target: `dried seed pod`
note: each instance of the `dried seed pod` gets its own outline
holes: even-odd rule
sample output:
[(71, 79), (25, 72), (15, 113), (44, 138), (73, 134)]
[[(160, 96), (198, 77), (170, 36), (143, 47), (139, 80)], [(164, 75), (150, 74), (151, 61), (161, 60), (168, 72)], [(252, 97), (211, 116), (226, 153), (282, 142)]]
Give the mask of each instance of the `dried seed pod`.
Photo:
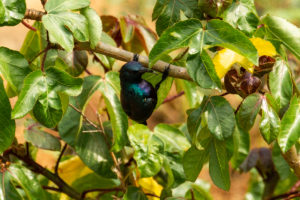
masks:
[(239, 83), (239, 79), (240, 79), (239, 75), (236, 69), (232, 69), (230, 70), (226, 73), (226, 74), (224, 78), (224, 82), (225, 88), (226, 89), (228, 93), (237, 94), (238, 87)]
[(254, 75), (260, 77), (261, 77), (266, 74), (272, 71), (272, 69), (276, 61), (275, 59), (269, 56), (261, 56), (259, 59), (259, 66), (255, 66), (254, 71)]
[(243, 97), (245, 97), (257, 91), (261, 84), (261, 80), (258, 77), (254, 76), (243, 68), (241, 68), (239, 73), (236, 69), (232, 69), (227, 72), (224, 79), (224, 84), (227, 91), (228, 92), (234, 94), (238, 94)]
[(246, 71), (243, 76), (241, 80), (240, 88), (242, 93), (245, 95), (243, 96), (247, 96), (251, 94), (256, 92), (261, 84), (261, 80), (258, 77), (254, 76), (250, 73)]

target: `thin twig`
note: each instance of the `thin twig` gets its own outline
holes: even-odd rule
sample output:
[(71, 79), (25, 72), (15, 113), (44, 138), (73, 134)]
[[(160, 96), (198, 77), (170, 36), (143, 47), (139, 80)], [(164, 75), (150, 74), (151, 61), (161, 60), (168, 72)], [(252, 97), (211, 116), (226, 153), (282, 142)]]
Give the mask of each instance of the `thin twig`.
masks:
[(158, 198), (159, 198), (161, 197), (151, 193), (145, 193), (146, 196), (150, 196)]
[(173, 96), (169, 97), (164, 100), (162, 104), (164, 104), (172, 101), (180, 97), (186, 93), (183, 91), (181, 91), (181, 92)]
[(58, 159), (57, 159), (55, 167), (55, 174), (58, 175), (59, 164), (64, 153), (68, 145), (66, 144), (68, 143), (65, 143), (62, 150), (59, 155)]
[(59, 192), (62, 192), (61, 189), (53, 187), (47, 186), (42, 186), (43, 189), (48, 190)]
[(296, 192), (291, 192), (275, 196), (269, 199), (270, 200), (285, 199), (291, 199), (297, 197), (299, 197), (300, 195), (300, 191), (294, 191)]
[(105, 192), (105, 193), (109, 192), (118, 191), (122, 191), (122, 188), (116, 187), (117, 188), (102, 189), (93, 189), (87, 190), (82, 192), (81, 197), (83, 199), (84, 199), (87, 193), (94, 192)]
[(95, 128), (98, 129), (99, 127), (87, 118), (82, 112), (83, 111), (81, 111), (74, 106), (75, 105), (69, 104), (70, 108), (71, 107), (80, 114), (81, 114), (81, 115), (84, 119), (86, 121)]
[(300, 180), (298, 180), (293, 186), (290, 191), (291, 192), (293, 192), (297, 191), (297, 190), (300, 186)]
[(37, 30), (37, 29), (26, 22), (24, 21), (26, 20), (22, 20), (21, 23), (26, 27), (31, 30), (36, 32)]
[(47, 46), (45, 49), (40, 52), (36, 55), (35, 55), (33, 59), (29, 61), (29, 65), (30, 64), (38, 57), (42, 54), (46, 52), (47, 50), (48, 52)]
[[(124, 177), (123, 175), (120, 167), (116, 157), (113, 151), (110, 151), (110, 154), (112, 158), (115, 165), (116, 169), (115, 171), (117, 176), (121, 183), (121, 186), (124, 193), (126, 190), (125, 182), (124, 181)], [(99, 122), (99, 124), (102, 130), (103, 135), (105, 139), (106, 143), (108, 146), (109, 147), (108, 139), (105, 133), (105, 129), (104, 129), (101, 117), (99, 113), (97, 111), (97, 118)]]
[(87, 69), (85, 69), (85, 72), (89, 75), (94, 75)]

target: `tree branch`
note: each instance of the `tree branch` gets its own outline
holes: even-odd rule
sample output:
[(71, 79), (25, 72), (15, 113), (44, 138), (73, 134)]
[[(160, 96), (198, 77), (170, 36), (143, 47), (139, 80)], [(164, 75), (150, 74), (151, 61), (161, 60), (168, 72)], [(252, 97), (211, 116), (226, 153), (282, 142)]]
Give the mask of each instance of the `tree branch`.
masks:
[[(87, 43), (76, 43), (75, 45), (75, 49), (80, 50), (85, 50), (98, 53), (123, 61), (128, 62), (133, 60), (134, 53), (118, 48), (112, 46), (104, 43), (100, 42), (95, 49), (91, 48), (89, 43), (85, 42)], [(176, 78), (178, 78), (188, 80), (192, 80), (187, 71), (186, 68), (174, 65), (170, 65), (169, 77), (170, 76)], [(28, 9), (25, 14), (24, 19), (30, 19), (34, 20), (41, 21), (42, 17), (45, 13), (38, 11), (30, 9)], [(157, 71), (162, 72), (166, 69), (164, 68), (170, 64), (162, 61), (158, 61), (153, 67), (152, 65), (152, 69)], [(148, 67), (149, 61), (148, 57), (140, 55), (139, 58), (139, 62), (145, 66), (146, 67)]]
[(59, 190), (72, 198), (76, 200), (81, 200), (81, 195), (76, 191), (72, 188), (58, 176), (47, 169), (43, 167), (26, 155), (25, 150), (25, 149), (17, 147), (14, 147), (4, 152), (5, 155), (13, 155), (23, 162), (29, 166), (28, 169), (29, 169), (35, 173), (43, 175), (57, 185)]
[(296, 174), (299, 179), (300, 179), (300, 159), (297, 154), (297, 151), (295, 146), (293, 146), (290, 150), (285, 153), (283, 153), (283, 155), (284, 159), (288, 162), (289, 166), (293, 169), (295, 174)]

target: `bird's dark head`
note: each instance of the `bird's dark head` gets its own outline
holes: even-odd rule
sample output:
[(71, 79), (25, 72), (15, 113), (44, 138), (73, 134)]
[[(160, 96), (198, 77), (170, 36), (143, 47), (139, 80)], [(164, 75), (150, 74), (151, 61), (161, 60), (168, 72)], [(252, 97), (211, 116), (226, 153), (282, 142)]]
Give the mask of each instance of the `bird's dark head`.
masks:
[(152, 70), (147, 68), (143, 67), (141, 63), (135, 61), (131, 61), (122, 66), (122, 67), (120, 71), (120, 77), (121, 81), (134, 82), (139, 82), (141, 79), (142, 74), (146, 72), (152, 72)]

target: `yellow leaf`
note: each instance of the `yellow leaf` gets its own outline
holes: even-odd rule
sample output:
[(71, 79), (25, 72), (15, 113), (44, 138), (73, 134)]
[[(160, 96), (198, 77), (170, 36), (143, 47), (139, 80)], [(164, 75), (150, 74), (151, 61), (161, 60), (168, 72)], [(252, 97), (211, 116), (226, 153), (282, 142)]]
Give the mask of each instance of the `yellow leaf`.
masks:
[(92, 173), (92, 170), (91, 170), (82, 162), (78, 156), (76, 156), (72, 158), (62, 162), (63, 163), (60, 163), (58, 171), (59, 176), (67, 183), (70, 184), (75, 180), (90, 173)]
[[(163, 189), (163, 187), (156, 182), (157, 181), (152, 178), (154, 177), (150, 177), (148, 178), (142, 178), (138, 180), (139, 185), (140, 185), (145, 193), (149, 193), (153, 194), (157, 196), (160, 196), (161, 192)], [(155, 197), (148, 197), (149, 200), (159, 200), (159, 198)]]
[(276, 55), (277, 54), (276, 51), (275, 47), (273, 46), (271, 42), (264, 40), (260, 38), (251, 38), (250, 40), (256, 48), (258, 52), (258, 55), (261, 56), (268, 56), (272, 57)]
[[(254, 64), (252, 63), (246, 58), (229, 49), (223, 49), (217, 53), (213, 59), (213, 62), (215, 66), (215, 69), (219, 78), (223, 78), (225, 75), (231, 68), (235, 63), (239, 64), (252, 74), (254, 70)], [(251, 38), (250, 40), (256, 48), (259, 56), (263, 56), (264, 55), (273, 57), (277, 54), (276, 51), (275, 47), (273, 46), (271, 42), (264, 40), (260, 38)]]

